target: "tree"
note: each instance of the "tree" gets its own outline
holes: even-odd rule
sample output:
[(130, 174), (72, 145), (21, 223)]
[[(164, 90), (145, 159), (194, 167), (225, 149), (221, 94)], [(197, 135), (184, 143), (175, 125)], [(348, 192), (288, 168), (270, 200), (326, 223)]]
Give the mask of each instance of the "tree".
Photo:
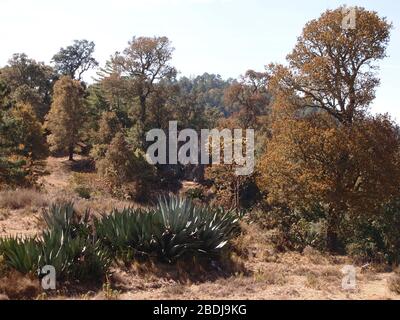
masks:
[(104, 158), (99, 160), (97, 163), (98, 170), (101, 176), (106, 179), (113, 191), (117, 193), (123, 193), (123, 196), (127, 198), (133, 198), (138, 201), (144, 201), (148, 199), (150, 191), (150, 186), (155, 180), (155, 168), (146, 161), (144, 153), (139, 150), (133, 151), (129, 146), (123, 134), (119, 131), (115, 136), (111, 142)]
[(148, 98), (155, 92), (157, 82), (161, 80), (166, 80), (175, 78), (176, 74), (176, 69), (169, 64), (172, 57), (173, 49), (170, 42), (167, 37), (155, 37), (151, 38), (147, 37), (134, 37), (127, 48), (122, 53), (116, 53), (111, 62), (114, 74), (128, 82), (130, 90), (139, 99), (139, 121), (144, 129), (147, 119)]
[(62, 75), (66, 75), (72, 78), (81, 81), (83, 73), (93, 68), (98, 66), (98, 62), (96, 60), (93, 55), (95, 48), (94, 42), (90, 42), (87, 40), (75, 40), (74, 43), (66, 48), (61, 48), (59, 52), (52, 58), (52, 62), (55, 64), (55, 69), (58, 73)]
[(0, 70), (0, 80), (4, 82), (8, 88), (9, 92), (9, 98), (12, 102), (17, 103), (30, 104), (33, 108), (38, 118), (42, 121), (49, 110), (51, 102), (53, 82), (55, 81), (56, 76), (52, 68), (41, 62), (37, 62), (33, 59), (29, 59), (26, 54), (14, 54), (12, 58), (9, 61), (7, 66)]
[(270, 66), (269, 90), (274, 96), (272, 123), (272, 138), (268, 141), (266, 153), (259, 165), (258, 183), (261, 190), (265, 192), (270, 203), (276, 203), (296, 210), (311, 209), (316, 206), (322, 207), (325, 211), (327, 223), (327, 247), (332, 251), (338, 250), (338, 230), (345, 215), (353, 216), (357, 215), (378, 214), (382, 205), (397, 195), (400, 176), (398, 166), (400, 146), (398, 130), (387, 116), (370, 117), (367, 112), (370, 104), (374, 97), (374, 90), (379, 81), (373, 72), (377, 68), (373, 65), (374, 61), (384, 58), (391, 25), (377, 15), (362, 8), (356, 8), (357, 16), (357, 28), (347, 30), (342, 29), (343, 14), (341, 8), (325, 12), (319, 19), (308, 22), (292, 54), (288, 55), (289, 67), (277, 66)]
[(46, 117), (46, 127), (51, 133), (48, 137), (48, 142), (52, 151), (62, 151), (67, 150), (71, 161), (73, 160), (74, 148), (76, 144), (80, 141), (82, 132), (82, 127), (85, 122), (85, 111), (84, 90), (79, 81), (71, 79), (69, 76), (64, 76), (54, 85), (54, 99), (49, 113)]
[(114, 186), (120, 186), (130, 180), (133, 173), (130, 169), (130, 162), (132, 152), (129, 148), (124, 136), (122, 133), (118, 133), (112, 140), (104, 158), (98, 162), (99, 173), (104, 177)]
[(19, 104), (9, 112), (9, 128), (8, 136), (14, 146), (15, 146), (14, 153), (31, 158), (34, 160), (41, 159), (47, 156), (48, 151), (43, 129), (34, 112), (32, 107), (28, 104)]
[(288, 69), (281, 66), (272, 66), (273, 73), (279, 76), (277, 81), (282, 89), (293, 90), (297, 97), (301, 97), (297, 102), (299, 108), (315, 108), (324, 110), (343, 123), (352, 123), (355, 117), (364, 114), (375, 97), (375, 88), (380, 83), (374, 72), (378, 68), (374, 65), (375, 61), (382, 59), (386, 56), (386, 48), (389, 42), (391, 25), (384, 18), (380, 18), (375, 12), (368, 11), (363, 8), (356, 7), (356, 28), (346, 30), (342, 28), (342, 22), (344, 18), (343, 7), (333, 10), (328, 10), (319, 18), (307, 23), (292, 53), (287, 57), (289, 64)]
[(272, 129), (274, 134), (267, 147), (267, 151), (259, 166), (258, 186), (267, 194), (269, 202), (273, 204), (286, 205), (293, 209), (310, 209), (316, 206), (322, 206), (326, 214), (327, 226), (327, 246), (332, 251), (336, 251), (338, 247), (338, 229), (345, 215), (373, 215), (379, 213), (381, 205), (394, 198), (399, 192), (397, 185), (400, 181), (399, 159), (400, 141), (397, 130), (393, 123), (386, 116), (369, 117), (359, 120), (350, 127), (342, 125), (328, 113), (316, 113), (300, 119), (293, 117), (284, 117), (274, 121)]
[(112, 140), (117, 133), (121, 131), (121, 125), (115, 112), (104, 112), (100, 120), (99, 125), (99, 129), (97, 135), (97, 141), (102, 144), (110, 144)]
[(31, 106), (29, 105), (18, 104), (16, 107), (6, 111), (0, 110), (0, 187), (4, 184), (10, 186), (31, 186), (35, 181), (35, 176), (33, 170), (35, 161), (44, 158), (47, 154), (47, 147), (41, 123), (38, 120)]
[(122, 128), (118, 118), (114, 112), (104, 112), (101, 117), (99, 122), (97, 131), (93, 134), (93, 138), (94, 144), (91, 154), (95, 160), (98, 160), (104, 158), (109, 146), (116, 134), (121, 132)]
[(180, 95), (192, 97), (195, 99), (195, 103), (207, 110), (214, 110), (225, 115), (229, 115), (232, 110), (228, 110), (224, 100), (224, 91), (233, 83), (232, 79), (223, 80), (220, 75), (204, 73), (205, 74), (192, 78), (183, 77), (179, 79), (178, 84), (180, 88)]
[(248, 70), (245, 75), (241, 77), (240, 81), (232, 83), (225, 91), (224, 97), (225, 103), (236, 115), (242, 128), (257, 128), (257, 119), (259, 116), (267, 114), (270, 101), (270, 96), (267, 90), (267, 74), (253, 71), (254, 70)]

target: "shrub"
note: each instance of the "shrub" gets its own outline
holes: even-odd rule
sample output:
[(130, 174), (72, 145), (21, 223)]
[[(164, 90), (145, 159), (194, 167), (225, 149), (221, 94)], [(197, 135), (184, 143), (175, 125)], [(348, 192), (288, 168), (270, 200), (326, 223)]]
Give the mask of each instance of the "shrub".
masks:
[(80, 217), (71, 203), (53, 204), (48, 210), (44, 210), (44, 219), (48, 228), (40, 236), (32, 238), (10, 238), (0, 239), (0, 254), (7, 266), (24, 274), (32, 274), (45, 265), (51, 265), (55, 267), (58, 280), (99, 280), (105, 275), (112, 261), (112, 256), (123, 258), (128, 261), (138, 257), (153, 257), (169, 263), (173, 263), (180, 259), (191, 257), (219, 257), (223, 249), (239, 228), (237, 216), (232, 212), (218, 208), (200, 207), (194, 206), (191, 201), (175, 197), (160, 199), (155, 207), (147, 210), (130, 208), (120, 211), (114, 210), (111, 214), (100, 219), (95, 219), (93, 225), (90, 224), (88, 210)]
[(269, 208), (269, 211), (263, 213), (265, 217), (261, 217), (258, 211), (249, 215), (251, 219), (265, 228), (274, 229), (271, 240), (278, 251), (294, 250), (301, 252), (308, 246), (321, 250), (326, 250), (326, 222), (323, 210), (317, 206), (313, 208), (305, 209), (292, 209), (282, 206)]
[(205, 197), (203, 190), (200, 188), (194, 188), (190, 189), (185, 192), (185, 196), (190, 199), (193, 200), (198, 200), (202, 201), (206, 198)]
[(125, 198), (140, 201), (146, 201), (148, 198), (151, 183), (155, 181), (155, 167), (152, 166), (146, 161), (144, 153), (139, 150), (135, 151), (131, 150), (122, 133), (117, 133), (117, 134), (112, 141), (104, 158), (98, 161), (97, 165), (100, 175), (108, 181), (110, 186), (114, 193)]
[(97, 234), (103, 242), (107, 244), (109, 248), (118, 253), (128, 253), (129, 257), (140, 255), (154, 256), (164, 261), (171, 263), (189, 256), (218, 256), (238, 228), (238, 219), (234, 213), (220, 208), (196, 207), (190, 200), (174, 197), (159, 199), (155, 208), (147, 210), (137, 209), (126, 209), (121, 212), (115, 211), (110, 216), (106, 216), (95, 222)]
[(382, 207), (381, 213), (372, 217), (366, 217), (362, 216), (356, 217), (347, 217), (346, 224), (346, 228), (342, 228), (344, 231), (342, 236), (346, 241), (348, 253), (357, 261), (362, 262), (373, 262), (393, 264), (400, 264), (400, 240), (399, 236), (400, 224), (400, 200), (396, 200)]
[(83, 186), (79, 186), (74, 189), (74, 190), (79, 196), (80, 197), (84, 199), (90, 199), (91, 197), (91, 192), (90, 188)]
[(397, 294), (400, 294), (400, 274), (399, 270), (395, 270), (397, 271), (388, 279), (388, 286), (391, 291)]
[(229, 208), (236, 207), (236, 209), (243, 208), (247, 209), (254, 205), (260, 198), (260, 193), (255, 181), (254, 175), (246, 176), (237, 176), (235, 172), (237, 166), (229, 165), (220, 165), (216, 166), (212, 166), (206, 169), (205, 175), (206, 179), (212, 181), (217, 203)]
[(43, 209), (43, 217), (47, 226), (49, 231), (60, 230), (67, 234), (70, 234), (75, 237), (81, 235), (88, 235), (90, 232), (89, 217), (90, 219), (90, 211), (86, 210), (82, 217), (77, 213), (72, 202), (68, 202), (61, 204), (52, 204), (49, 209)]
[(10, 157), (0, 156), (0, 187), (5, 187), (9, 186), (16, 187), (30, 187), (36, 183), (36, 178), (33, 173), (32, 167), (30, 165), (30, 160), (27, 158), (19, 156), (14, 156)]

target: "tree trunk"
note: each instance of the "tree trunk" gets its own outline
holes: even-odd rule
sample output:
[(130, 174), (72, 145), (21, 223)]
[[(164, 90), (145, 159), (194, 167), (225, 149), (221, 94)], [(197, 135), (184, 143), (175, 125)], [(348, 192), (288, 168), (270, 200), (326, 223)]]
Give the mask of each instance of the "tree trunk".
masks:
[(339, 248), (338, 231), (338, 219), (335, 212), (330, 212), (327, 221), (328, 224), (327, 229), (327, 249), (332, 253), (337, 253)]
[(140, 96), (140, 120), (142, 123), (143, 127), (144, 127), (146, 120), (146, 98), (144, 96)]
[(74, 150), (74, 146), (69, 146), (68, 153), (69, 151), (69, 161), (73, 161), (74, 160), (73, 158)]

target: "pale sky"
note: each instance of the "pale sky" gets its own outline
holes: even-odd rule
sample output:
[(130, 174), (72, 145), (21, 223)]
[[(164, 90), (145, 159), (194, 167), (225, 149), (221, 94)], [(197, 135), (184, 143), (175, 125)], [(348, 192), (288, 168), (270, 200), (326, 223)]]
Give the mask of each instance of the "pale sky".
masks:
[(183, 76), (198, 75), (205, 72), (221, 74), (224, 78), (237, 77), (248, 69), (263, 70), (264, 66), (272, 62), (284, 62), (286, 56), (292, 49), (306, 22), (317, 17), (328, 8), (335, 8), (344, 4), (350, 6), (357, 5), (376, 11), (394, 24), (390, 45), (388, 49), (389, 57), (380, 63), (380, 71), (381, 83), (373, 109), (377, 112), (388, 112), (400, 122), (400, 110), (398, 100), (400, 65), (400, 0), (390, 0), (339, 1), (333, 0), (281, 0), (277, 1), (261, 0), (0, 0), (0, 39), (3, 44), (0, 53), (0, 66), (4, 66), (13, 53), (25, 52), (29, 57), (48, 63), (53, 55), (62, 47), (69, 45), (75, 39), (87, 39), (96, 42), (95, 56), (102, 65), (114, 51), (122, 51), (133, 36), (167, 36), (172, 42), (175, 49), (173, 63)]

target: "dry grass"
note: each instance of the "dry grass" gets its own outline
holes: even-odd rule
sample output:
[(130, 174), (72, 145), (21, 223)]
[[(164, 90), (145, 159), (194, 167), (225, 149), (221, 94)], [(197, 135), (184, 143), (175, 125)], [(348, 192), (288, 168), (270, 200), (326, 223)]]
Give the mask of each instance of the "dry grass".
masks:
[(0, 278), (0, 294), (4, 298), (8, 298), (13, 300), (26, 299), (34, 299), (39, 296), (42, 291), (40, 287), (39, 281), (36, 279), (34, 280), (17, 272), (12, 272), (4, 277)]
[(400, 270), (396, 270), (396, 271), (388, 280), (388, 286), (390, 290), (391, 291), (397, 294), (400, 294)]
[(39, 208), (44, 207), (48, 205), (48, 200), (46, 195), (33, 189), (20, 189), (18, 190), (8, 190), (0, 192), (0, 208), (5, 208), (14, 210), (21, 209), (28, 207), (34, 207)]

